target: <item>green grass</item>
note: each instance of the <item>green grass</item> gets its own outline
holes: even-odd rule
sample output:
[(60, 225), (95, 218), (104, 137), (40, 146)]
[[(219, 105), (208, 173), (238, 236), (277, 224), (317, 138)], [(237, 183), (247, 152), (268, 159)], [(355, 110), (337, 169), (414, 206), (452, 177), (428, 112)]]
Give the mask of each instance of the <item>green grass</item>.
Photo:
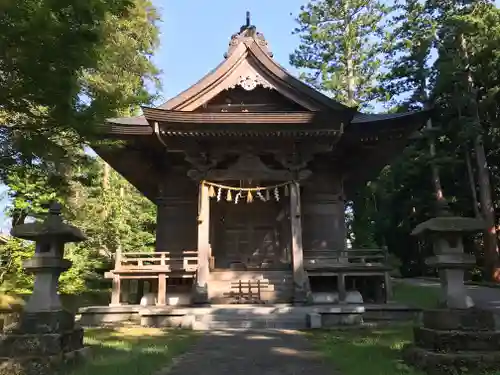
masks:
[(106, 329), (85, 329), (85, 345), (90, 348), (91, 354), (89, 359), (81, 365), (69, 372), (68, 375), (151, 375), (168, 366), (174, 357), (188, 349), (197, 336), (192, 331), (178, 330), (164, 330), (149, 328), (128, 328)]
[(309, 335), (319, 350), (327, 356), (343, 375), (364, 375), (368, 374), (377, 375), (424, 375), (423, 373), (409, 367), (402, 362), (400, 352), (404, 345), (412, 341), (411, 325), (400, 325), (376, 329), (350, 329), (314, 332)]
[[(401, 351), (405, 345), (413, 342), (412, 323), (407, 324), (397, 324), (372, 328), (348, 328), (325, 331), (315, 331), (308, 334), (320, 352), (326, 355), (342, 375), (363, 375), (367, 374), (378, 375), (425, 375), (425, 374), (403, 363), (401, 359)], [(394, 282), (394, 300), (399, 303), (426, 309), (436, 307), (439, 300), (439, 288), (411, 285), (400, 282)], [(500, 375), (500, 372), (495, 372), (482, 375)]]
[[(330, 359), (341, 375), (424, 375), (426, 374), (403, 363), (401, 359), (401, 349), (413, 339), (411, 325), (395, 325), (388, 327), (370, 329), (366, 328), (325, 331), (317, 331), (308, 334), (318, 349)], [(464, 374), (487, 375), (500, 375), (500, 372), (477, 373), (472, 370)]]
[[(319, 350), (327, 356), (343, 375), (363, 375), (367, 374), (380, 375), (423, 375), (423, 373), (412, 368), (403, 363), (401, 359), (401, 349), (413, 340), (412, 323), (401, 325), (401, 324), (376, 328), (354, 328), (315, 332), (311, 333), (311, 338)], [(414, 307), (425, 308), (436, 307), (439, 299), (439, 288), (434, 288), (411, 285), (396, 281), (393, 286), (393, 300), (398, 303)]]
[(425, 309), (434, 308), (438, 306), (440, 289), (436, 287), (427, 287), (408, 284), (401, 281), (395, 280), (393, 287), (393, 300), (398, 303), (414, 307)]

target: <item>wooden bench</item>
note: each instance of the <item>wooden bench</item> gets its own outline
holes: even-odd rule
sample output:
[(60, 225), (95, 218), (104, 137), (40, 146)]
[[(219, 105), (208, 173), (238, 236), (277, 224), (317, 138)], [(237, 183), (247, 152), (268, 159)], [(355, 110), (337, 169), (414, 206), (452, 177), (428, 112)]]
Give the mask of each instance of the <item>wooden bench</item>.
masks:
[(264, 303), (262, 299), (262, 291), (268, 290), (270, 286), (269, 280), (263, 279), (258, 279), (256, 280), (239, 280), (231, 282), (231, 291), (227, 293), (224, 293), (224, 297), (232, 299), (233, 301), (232, 303), (240, 304), (253, 303)]

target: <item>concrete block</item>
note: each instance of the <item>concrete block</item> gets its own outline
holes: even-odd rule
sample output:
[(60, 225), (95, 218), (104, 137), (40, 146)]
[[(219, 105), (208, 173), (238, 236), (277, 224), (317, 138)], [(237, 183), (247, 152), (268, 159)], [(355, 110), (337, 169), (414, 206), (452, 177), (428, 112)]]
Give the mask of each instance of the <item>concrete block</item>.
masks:
[(322, 328), (322, 319), (321, 314), (317, 313), (310, 313), (307, 315), (308, 323), (308, 327), (312, 329), (317, 329)]

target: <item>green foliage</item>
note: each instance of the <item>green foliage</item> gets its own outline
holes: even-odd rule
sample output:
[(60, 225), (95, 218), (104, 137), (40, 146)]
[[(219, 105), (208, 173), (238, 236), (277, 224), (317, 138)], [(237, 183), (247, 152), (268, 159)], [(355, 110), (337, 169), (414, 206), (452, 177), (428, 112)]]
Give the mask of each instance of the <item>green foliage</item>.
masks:
[[(78, 293), (88, 289), (101, 287), (102, 269), (108, 267), (116, 249), (139, 250), (150, 248), (154, 237), (155, 210), (152, 203), (148, 201), (113, 170), (104, 188), (102, 171), (104, 164), (101, 160), (91, 158), (83, 152), (84, 144), (98, 141), (98, 127), (108, 117), (131, 114), (137, 111), (139, 105), (150, 103), (156, 96), (150, 89), (158, 89), (158, 71), (151, 61), (151, 57), (158, 44), (158, 16), (152, 2), (147, 0), (95, 0), (81, 4), (64, 1), (42, 1), (23, 0), (2, 2), (0, 10), (5, 17), (0, 27), (0, 84), (3, 89), (0, 95), (0, 121), (6, 126), (0, 129), (0, 181), (7, 184), (12, 203), (8, 210), (14, 224), (21, 224), (28, 220), (42, 220), (44, 211), (42, 207), (48, 200), (55, 199), (63, 203), (65, 217), (84, 231), (90, 237), (88, 242), (67, 246), (66, 256), (73, 262), (73, 267), (61, 276), (61, 292)], [(30, 280), (22, 271), (20, 261), (27, 252), (24, 246), (7, 247), (3, 259), (12, 259), (0, 285), (14, 288), (22, 292), (31, 287)]]
[(325, 92), (340, 102), (350, 105), (365, 105), (376, 97), (374, 87), (381, 64), (381, 53), (384, 49), (385, 45), (381, 38), (384, 31), (382, 27), (389, 9), (382, 1), (350, 0), (312, 0), (302, 7), (297, 19), (298, 27), (293, 31), (300, 36), (300, 46), (290, 55), (290, 63), (294, 66), (305, 70), (300, 77), (320, 90)]
[[(445, 196), (456, 214), (467, 216), (476, 216), (475, 192), (479, 185), (480, 164), (476, 160), (474, 139), (482, 134), (491, 176), (493, 197), (499, 197), (500, 165), (499, 141), (500, 43), (500, 11), (492, 1), (442, 1), (396, 0), (391, 4), (382, 6), (376, 1), (308, 1), (297, 18), (299, 26), (295, 31), (301, 38), (301, 43), (291, 57), (292, 64), (305, 70), (303, 75), (306, 80), (344, 103), (349, 103), (347, 94), (352, 88), (347, 70), (348, 55), (353, 52), (355, 67), (370, 67), (355, 70), (355, 99), (367, 101), (375, 97), (385, 100), (387, 110), (394, 112), (434, 107), (432, 121), (435, 131), (421, 133), (420, 138), (412, 140), (406, 150), (365, 187), (360, 189), (351, 199), (348, 224), (355, 247), (386, 245), (402, 262), (401, 272), (405, 275), (423, 274), (426, 269), (423, 259), (433, 251), (428, 243), (419, 243), (410, 236), (411, 230), (419, 223), (435, 215), (435, 184), (432, 179), (431, 162), (437, 167)], [(467, 237), (466, 242), (467, 251), (476, 254), (481, 265), (483, 254), (481, 237)], [(466, 164), (466, 154), (472, 159), (472, 177)], [(431, 158), (430, 149), (431, 139), (436, 153)], [(499, 204), (495, 199), (493, 206), (498, 208)]]
[(62, 150), (54, 144), (55, 138), (63, 138), (67, 136), (71, 139), (75, 139), (74, 130), (81, 122), (79, 106), (81, 90), (80, 76), (83, 69), (96, 69), (99, 58), (98, 49), (106, 39), (105, 20), (110, 14), (117, 15), (124, 14), (132, 4), (127, 0), (95, 0), (88, 2), (21, 0), (19, 1), (3, 1), (0, 6), (2, 21), (0, 28), (0, 85), (2, 89), (0, 95), (0, 121), (7, 127), (2, 129), (2, 141), (7, 143), (0, 148), (5, 152), (2, 156), (3, 170), (10, 165), (34, 160), (38, 156), (53, 157), (60, 156)]
[(154, 234), (153, 230), (156, 222), (156, 207), (114, 170), (110, 170), (109, 178), (107, 182), (107, 187), (103, 189), (102, 185), (104, 162), (98, 159), (95, 166), (99, 169), (99, 184), (80, 191), (80, 195), (73, 207), (73, 223), (85, 231), (89, 239), (85, 244), (86, 247), (97, 250), (103, 255), (110, 259), (119, 247), (129, 251), (139, 251), (150, 250), (154, 240)]
[[(80, 228), (88, 237), (87, 241), (80, 243), (67, 245), (65, 255), (74, 264), (69, 270), (61, 275), (60, 288), (62, 293), (74, 294), (102, 287), (102, 271), (110, 267), (115, 253), (118, 248), (130, 251), (140, 251), (151, 250), (154, 242), (154, 226), (156, 219), (156, 207), (116, 172), (111, 169), (106, 189), (102, 189), (104, 162), (99, 159), (91, 159), (85, 169), (82, 165), (78, 165), (78, 173), (72, 173), (71, 195), (59, 196), (55, 190), (48, 196), (36, 193), (39, 187), (42, 192), (48, 182), (38, 175), (29, 175), (25, 184), (11, 186), (11, 192), (16, 192), (18, 201), (23, 203), (24, 220), (29, 217), (42, 221), (47, 210), (42, 207), (45, 198), (54, 197), (63, 202), (65, 210), (64, 215), (74, 225)], [(31, 288), (32, 278), (26, 275), (22, 268), (22, 261), (33, 255), (33, 245), (12, 238), (1, 250), (2, 270), (0, 286), (23, 293)], [(14, 207), (16, 200), (14, 199), (11, 213), (15, 212)], [(33, 199), (21, 200), (29, 196)]]
[[(151, 61), (151, 55), (158, 44), (157, 14), (151, 2), (146, 0), (95, 0), (81, 4), (64, 1), (44, 1), (22, 0), (2, 2), (0, 11), (4, 17), (0, 30), (0, 69), (3, 73), (0, 78), (1, 94), (0, 123), (4, 125), (0, 130), (0, 180), (5, 181), (13, 167), (36, 163), (51, 174), (55, 164), (69, 162), (81, 147), (84, 140), (90, 141), (104, 118), (135, 110), (139, 104), (147, 103), (152, 97), (145, 88), (158, 86), (157, 71)], [(55, 168), (61, 179), (66, 179), (60, 165)]]
[(23, 262), (33, 256), (34, 252), (34, 245), (21, 240), (12, 238), (5, 244), (0, 246), (0, 294), (8, 292), (25, 293), (32, 288), (33, 280), (32, 276), (25, 273), (22, 266)]

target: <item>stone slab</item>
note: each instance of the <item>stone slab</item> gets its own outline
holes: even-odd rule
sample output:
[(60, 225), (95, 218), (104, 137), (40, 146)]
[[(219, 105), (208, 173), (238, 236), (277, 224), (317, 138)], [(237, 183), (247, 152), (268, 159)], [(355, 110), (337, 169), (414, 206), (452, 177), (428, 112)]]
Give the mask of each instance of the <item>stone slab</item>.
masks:
[(446, 353), (430, 351), (413, 346), (408, 346), (403, 351), (403, 358), (406, 363), (426, 372), (431, 375), (454, 375), (466, 372), (473, 374), (480, 374), (497, 371), (500, 367), (500, 352), (470, 352)]
[(144, 327), (151, 327), (160, 328), (164, 327), (177, 328), (182, 328), (187, 325), (183, 322), (187, 319), (187, 315), (145, 315), (140, 317), (140, 325)]
[(87, 314), (94, 313), (92, 314), (107, 313), (138, 313), (143, 307), (139, 305), (120, 305), (116, 306), (93, 306), (83, 307), (79, 309), (79, 314)]
[[(287, 328), (304, 329), (308, 327), (307, 320), (309, 314), (314, 313), (326, 315), (346, 315), (342, 317), (333, 317), (337, 322), (329, 322), (328, 325), (339, 324), (358, 324), (360, 321), (348, 323), (362, 316), (364, 321), (411, 321), (421, 310), (397, 304), (354, 304), (298, 306), (287, 304), (277, 304), (273, 305), (214, 305), (203, 307), (182, 307), (158, 306), (145, 308), (138, 305), (110, 306), (88, 307), (80, 310), (81, 315), (80, 324), (87, 326), (93, 326), (103, 324), (120, 324), (128, 322), (140, 324), (142, 318), (144, 324), (150, 326), (194, 326), (190, 323), (186, 323), (187, 317), (192, 315), (196, 321), (196, 326), (211, 327), (239, 327), (243, 325), (248, 325), (263, 328)], [(172, 320), (180, 320), (176, 316), (184, 316), (181, 322)], [(249, 321), (261, 321), (254, 324)], [(164, 323), (159, 320), (166, 319)]]
[(340, 314), (321, 314), (322, 328), (329, 328), (341, 325), (361, 325), (363, 322), (363, 317), (362, 313), (342, 313)]
[(139, 323), (139, 311), (143, 308), (139, 305), (123, 305), (121, 306), (92, 306), (79, 309), (80, 318), (79, 323), (85, 326), (96, 326), (106, 324), (118, 324), (128, 322), (135, 322)]
[(322, 328), (322, 323), (321, 314), (317, 313), (309, 313), (307, 316), (307, 320), (308, 328), (314, 329), (318, 329)]
[(414, 327), (414, 338), (416, 346), (422, 348), (435, 351), (446, 352), (471, 351), (482, 351), (486, 352), (493, 351), (500, 351), (500, 331), (442, 331), (430, 329), (422, 327)]

